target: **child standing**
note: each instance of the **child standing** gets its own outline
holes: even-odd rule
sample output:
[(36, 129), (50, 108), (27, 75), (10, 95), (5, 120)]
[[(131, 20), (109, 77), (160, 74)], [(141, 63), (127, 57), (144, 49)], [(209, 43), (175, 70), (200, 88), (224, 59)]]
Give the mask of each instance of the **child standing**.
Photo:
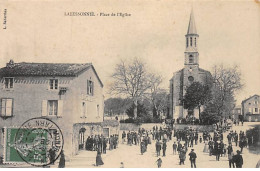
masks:
[(161, 158), (160, 157), (156, 162), (157, 162), (158, 169), (159, 167), (160, 169), (162, 162)]

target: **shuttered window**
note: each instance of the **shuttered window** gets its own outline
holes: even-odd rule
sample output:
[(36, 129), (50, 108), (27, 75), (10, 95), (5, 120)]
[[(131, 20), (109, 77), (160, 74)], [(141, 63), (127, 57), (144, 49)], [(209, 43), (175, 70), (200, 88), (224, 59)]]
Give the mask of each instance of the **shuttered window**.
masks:
[(3, 98), (2, 100), (1, 98), (1, 102), (0, 106), (1, 104), (0, 108), (1, 107), (0, 115), (3, 116), (13, 116), (13, 99), (7, 98)]
[(63, 110), (63, 100), (43, 100), (42, 103), (42, 116), (62, 116)]
[(52, 90), (57, 90), (58, 88), (58, 79), (50, 79), (49, 84), (50, 87), (48, 87)]
[(13, 88), (14, 78), (11, 78), (7, 77), (5, 78), (4, 79), (4, 83), (5, 87), (4, 85), (5, 89), (12, 89)]

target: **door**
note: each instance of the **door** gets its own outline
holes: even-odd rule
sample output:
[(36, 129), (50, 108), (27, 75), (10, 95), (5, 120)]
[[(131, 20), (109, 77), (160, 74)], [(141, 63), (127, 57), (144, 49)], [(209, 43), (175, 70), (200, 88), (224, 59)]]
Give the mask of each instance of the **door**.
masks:
[(85, 139), (84, 135), (86, 130), (85, 128), (81, 128), (79, 132), (79, 150), (83, 150), (84, 148)]

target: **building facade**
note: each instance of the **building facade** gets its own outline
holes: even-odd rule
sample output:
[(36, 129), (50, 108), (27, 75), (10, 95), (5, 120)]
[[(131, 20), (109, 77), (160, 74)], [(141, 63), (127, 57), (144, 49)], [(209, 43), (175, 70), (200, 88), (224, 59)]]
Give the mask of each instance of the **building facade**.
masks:
[(260, 100), (260, 96), (258, 95), (254, 95), (242, 101), (241, 105), (242, 107), (242, 113), (244, 117), (245, 120), (251, 122), (259, 122), (260, 120), (260, 104), (259, 106)]
[(192, 115), (197, 118), (199, 117), (199, 113), (198, 109), (193, 110), (193, 111), (184, 110), (182, 101), (185, 94), (187, 88), (194, 82), (199, 82), (203, 84), (203, 85), (212, 83), (212, 77), (210, 72), (202, 69), (199, 66), (199, 61), (198, 42), (199, 36), (196, 29), (193, 12), (192, 10), (190, 17), (190, 19), (187, 34), (185, 35), (186, 41), (186, 49), (184, 53), (184, 68), (174, 73), (172, 78), (170, 80), (170, 107), (169, 112), (171, 117), (175, 119), (180, 118), (185, 118), (188, 114), (188, 113)]
[(0, 133), (1, 147), (3, 147), (4, 131), (3, 127), (18, 127), (31, 118), (42, 117), (50, 119), (56, 123), (60, 128), (64, 137), (64, 151), (66, 156), (71, 156), (77, 154), (79, 150), (84, 144), (86, 137), (95, 134), (102, 134), (102, 124), (103, 120), (104, 106), (103, 85), (91, 63), (81, 64), (64, 64), (42, 63), (15, 63), (11, 60), (5, 67), (0, 69), (0, 125), (1, 131)]
[(234, 120), (238, 120), (236, 121), (240, 120), (241, 117), (240, 117), (242, 114), (241, 106), (239, 105), (240, 106), (235, 106), (233, 110), (232, 111), (232, 119)]

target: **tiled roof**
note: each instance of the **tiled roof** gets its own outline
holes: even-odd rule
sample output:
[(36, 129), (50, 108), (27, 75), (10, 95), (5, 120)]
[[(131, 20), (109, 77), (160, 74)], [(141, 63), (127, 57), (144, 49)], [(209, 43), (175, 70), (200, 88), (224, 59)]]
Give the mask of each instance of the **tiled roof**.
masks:
[(25, 76), (76, 76), (89, 67), (93, 65), (90, 63), (76, 64), (78, 63), (27, 63), (23, 62), (21, 63), (8, 63), (6, 67), (2, 68), (0, 68), (0, 77)]

